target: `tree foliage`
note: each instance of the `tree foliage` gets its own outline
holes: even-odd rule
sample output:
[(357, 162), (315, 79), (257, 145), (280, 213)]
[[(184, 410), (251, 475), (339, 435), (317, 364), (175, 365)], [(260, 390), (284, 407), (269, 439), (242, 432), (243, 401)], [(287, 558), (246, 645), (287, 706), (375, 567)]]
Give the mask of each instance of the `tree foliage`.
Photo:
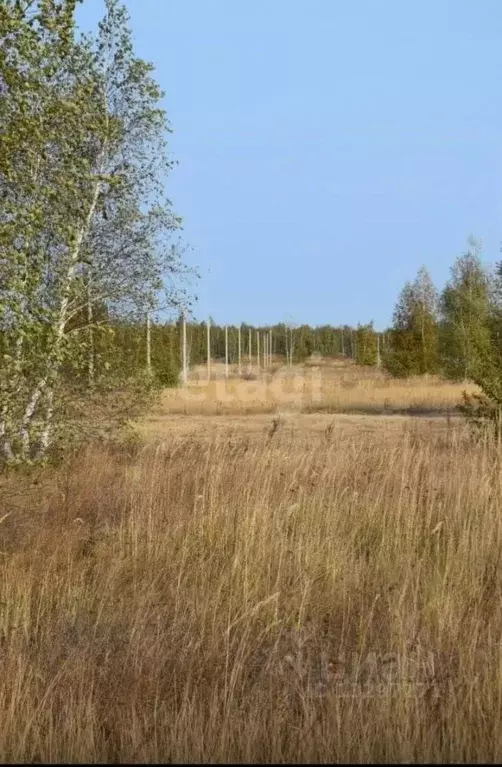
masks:
[(471, 239), (469, 251), (457, 259), (451, 269), (451, 276), (441, 295), (440, 306), (441, 313), (440, 332), (440, 344), (443, 369), (447, 376), (454, 379), (473, 379), (477, 374), (489, 355), (491, 342), (490, 337), (490, 284), (488, 276), (479, 258), (479, 246)]
[(484, 274), (486, 282), (481, 285), (487, 289), (488, 297), (478, 288), (478, 307), (480, 311), (479, 324), (474, 326), (478, 331), (474, 336), (475, 364), (471, 364), (470, 377), (481, 389), (479, 394), (464, 394), (460, 409), (474, 426), (483, 431), (487, 428), (495, 433), (498, 438), (502, 438), (502, 261), (496, 267), (492, 280)]
[(390, 333), (390, 343), (388, 351), (384, 357), (385, 366), (393, 375), (400, 376), (418, 375), (437, 372), (439, 367), (437, 309), (437, 293), (426, 268), (421, 267), (413, 283), (406, 283), (400, 295), (394, 311), (392, 327)]
[(180, 298), (173, 279), (184, 272), (180, 252), (169, 240), (180, 224), (163, 192), (164, 179), (171, 166), (165, 141), (169, 125), (159, 104), (162, 94), (152, 77), (152, 67), (134, 55), (125, 9), (115, 0), (106, 0), (104, 17), (95, 36), (78, 37), (75, 27), (75, 0), (40, 0), (35, 4), (6, 0), (0, 6), (0, 191), (2, 203), (0, 215), (0, 329), (2, 333), (2, 367), (0, 371), (0, 448), (8, 461), (41, 459), (48, 449), (64, 372), (77, 376), (84, 368), (94, 381), (97, 340), (95, 330), (125, 316), (139, 317), (159, 304), (159, 293), (164, 292), (164, 305)]
[(377, 336), (372, 323), (364, 325), (358, 325), (356, 333), (355, 360), (357, 364), (365, 366), (376, 366), (378, 358), (378, 343)]

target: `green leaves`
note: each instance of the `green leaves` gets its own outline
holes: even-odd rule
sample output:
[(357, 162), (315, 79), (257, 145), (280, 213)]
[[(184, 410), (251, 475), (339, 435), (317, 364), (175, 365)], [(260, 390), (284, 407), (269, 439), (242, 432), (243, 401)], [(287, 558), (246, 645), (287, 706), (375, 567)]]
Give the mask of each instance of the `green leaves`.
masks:
[(355, 360), (357, 364), (365, 366), (373, 366), (377, 364), (377, 335), (373, 327), (373, 322), (366, 325), (359, 325), (356, 332), (355, 356)]
[(0, 49), (0, 83), (4, 94), (0, 101), (0, 239), (2, 263), (0, 290), (0, 324), (3, 352), (0, 376), (0, 432), (5, 454), (13, 450), (20, 459), (27, 460), (47, 443), (54, 393), (64, 377), (79, 376), (91, 361), (99, 335), (95, 321), (101, 306), (111, 315), (142, 314), (146, 306), (153, 307), (167, 271), (173, 279), (184, 270), (182, 263), (166, 244), (179, 223), (162, 193), (166, 172), (172, 165), (166, 153), (167, 118), (157, 102), (162, 94), (152, 77), (152, 66), (134, 56), (125, 8), (115, 0), (106, 0), (106, 13), (97, 37), (87, 36), (76, 40), (74, 19), (76, 0), (39, 0), (35, 14), (28, 18), (14, 0), (0, 3), (0, 27), (3, 37)]
[(475, 243), (471, 243), (472, 247), (462, 256), (456, 260), (451, 270), (451, 276), (441, 295), (440, 307), (441, 311), (440, 335), (441, 355), (444, 369), (447, 376), (454, 379), (472, 379), (479, 371), (484, 357), (490, 352), (490, 284), (488, 276), (480, 261), (479, 250)]
[(400, 376), (418, 375), (437, 372), (439, 365), (438, 349), (437, 294), (431, 279), (425, 267), (421, 267), (414, 282), (405, 285), (400, 295), (394, 311), (393, 326), (390, 332), (390, 348), (383, 360), (386, 367), (393, 375)]

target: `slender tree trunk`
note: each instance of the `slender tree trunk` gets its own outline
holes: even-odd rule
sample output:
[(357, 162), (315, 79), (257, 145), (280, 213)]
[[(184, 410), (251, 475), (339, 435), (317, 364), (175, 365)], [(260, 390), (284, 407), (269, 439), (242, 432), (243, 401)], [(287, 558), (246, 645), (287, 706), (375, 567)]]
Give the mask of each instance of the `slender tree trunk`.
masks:
[(52, 387), (46, 391), (46, 396), (47, 404), (46, 402), (45, 424), (40, 439), (38, 450), (35, 459), (40, 460), (44, 457), (51, 443), (52, 431), (52, 422), (54, 410), (54, 391)]
[(293, 328), (289, 326), (289, 367), (292, 367), (292, 365), (294, 349)]
[(150, 313), (151, 312), (147, 311), (146, 316), (146, 367), (148, 375), (151, 376), (152, 372), (151, 357), (151, 322)]
[(228, 327), (229, 326), (225, 325), (225, 376), (228, 380), (229, 370), (229, 364), (228, 343)]
[(241, 325), (239, 325), (238, 328), (238, 372), (240, 376), (241, 374)]
[(4, 405), (0, 418), (0, 444), (2, 447), (2, 451), (5, 457), (8, 462), (12, 462), (15, 458), (10, 441), (7, 437), (6, 432), (6, 421), (8, 414), (8, 409), (7, 405)]
[(87, 311), (88, 333), (89, 348), (88, 351), (88, 383), (91, 390), (94, 386), (95, 382), (95, 356), (94, 339), (93, 316), (93, 310), (91, 288), (91, 279), (89, 275), (88, 279), (87, 292)]
[(210, 339), (211, 333), (211, 326), (209, 318), (206, 323), (207, 327), (207, 380), (210, 381), (211, 377), (211, 343)]
[(182, 316), (182, 365), (183, 385), (186, 386), (188, 379), (187, 352), (187, 344), (186, 321), (186, 314), (184, 310)]
[(13, 395), (19, 388), (21, 383), (22, 369), (23, 337), (20, 332), (15, 343), (14, 365), (12, 371), (12, 375), (5, 373), (9, 381), (7, 389), (3, 394), (5, 398), (0, 419), (0, 443), (2, 451), (8, 461), (12, 461), (15, 457), (12, 448), (11, 442), (7, 434), (7, 423), (9, 419), (9, 403), (13, 400)]
[(21, 443), (21, 452), (20, 456), (24, 460), (28, 455), (30, 447), (30, 427), (38, 404), (47, 387), (49, 379), (49, 374), (44, 378), (39, 380), (36, 387), (33, 391), (24, 413), (19, 431), (19, 435)]
[(422, 351), (422, 373), (427, 372), (426, 357), (425, 331), (424, 322), (422, 317), (421, 329)]
[[(67, 270), (62, 288), (62, 295), (58, 319), (55, 325), (53, 342), (45, 363), (46, 373), (38, 379), (27, 405), (23, 416), (19, 433), (21, 440), (21, 458), (26, 459), (29, 448), (29, 429), (38, 403), (47, 386), (50, 377), (55, 380), (59, 372), (61, 360), (61, 348), (65, 330), (70, 297), (82, 245), (91, 225), (95, 213), (101, 185), (98, 180), (95, 185), (91, 202), (84, 224), (77, 232), (74, 244), (70, 254)], [(103, 169), (104, 149), (100, 166), (100, 174)]]

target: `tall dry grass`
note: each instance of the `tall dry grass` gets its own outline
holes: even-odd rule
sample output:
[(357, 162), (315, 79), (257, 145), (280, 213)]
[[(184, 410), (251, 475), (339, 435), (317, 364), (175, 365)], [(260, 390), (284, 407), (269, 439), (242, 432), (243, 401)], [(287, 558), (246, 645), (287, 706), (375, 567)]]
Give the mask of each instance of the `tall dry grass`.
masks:
[(236, 368), (231, 368), (229, 378), (225, 379), (225, 365), (213, 364), (211, 381), (207, 381), (207, 372), (201, 366), (191, 371), (188, 386), (164, 391), (161, 407), (165, 413), (193, 415), (228, 415), (274, 413), (286, 408), (304, 412), (337, 412), (374, 414), (391, 413), (421, 414), (455, 412), (465, 390), (469, 393), (479, 390), (471, 383), (459, 383), (446, 381), (434, 376), (425, 376), (406, 379), (395, 379), (374, 368), (359, 367), (349, 362), (345, 364), (322, 361), (320, 365), (306, 364), (290, 368), (275, 366), (271, 372), (243, 367), (243, 377), (238, 376)]
[(405, 761), (499, 761), (502, 757), (502, 582), (500, 566), (502, 537), (502, 480), (500, 455), (487, 445), (474, 445), (456, 432), (435, 437), (405, 429), (388, 439), (334, 436), (328, 431), (305, 443), (294, 443), (274, 427), (261, 439), (172, 440), (167, 448), (147, 448), (135, 455), (90, 450), (62, 469), (39, 477), (35, 488), (3, 481), (0, 535), (0, 757), (2, 761), (194, 762)]

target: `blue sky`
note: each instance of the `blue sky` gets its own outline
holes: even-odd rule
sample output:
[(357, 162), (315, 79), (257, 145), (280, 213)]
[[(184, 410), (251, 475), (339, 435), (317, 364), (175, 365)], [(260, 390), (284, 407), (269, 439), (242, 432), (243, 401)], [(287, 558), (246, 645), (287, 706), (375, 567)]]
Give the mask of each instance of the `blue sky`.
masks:
[[(498, 261), (502, 229), (502, 1), (493, 0), (127, 0), (137, 53), (155, 64), (157, 80), (166, 92), (165, 106), (174, 131), (169, 145), (179, 164), (167, 181), (167, 192), (184, 221), (184, 238), (195, 248), (190, 262), (199, 265), (197, 319), (212, 315), (218, 322), (266, 324), (287, 319), (311, 324), (373, 322), (379, 330), (389, 323), (399, 289), (425, 263), (440, 288), (455, 257), (463, 252), (470, 233), (482, 240), (485, 261)], [(102, 0), (85, 0), (77, 15), (83, 27), (93, 26), (101, 15)]]

